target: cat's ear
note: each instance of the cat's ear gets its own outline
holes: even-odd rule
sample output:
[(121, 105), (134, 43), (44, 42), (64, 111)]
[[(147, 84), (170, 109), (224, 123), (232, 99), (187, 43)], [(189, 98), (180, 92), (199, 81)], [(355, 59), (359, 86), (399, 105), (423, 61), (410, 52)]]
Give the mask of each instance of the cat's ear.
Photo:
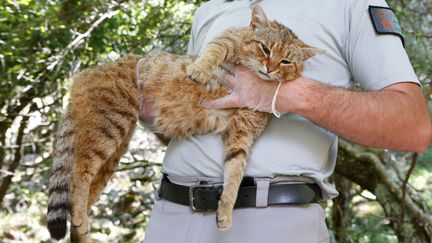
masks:
[(270, 25), (269, 22), (269, 21), (264, 11), (261, 6), (257, 5), (256, 4), (253, 8), (252, 12), (252, 16), (250, 25), (252, 28), (254, 30), (259, 27), (266, 27)]
[(301, 49), (303, 54), (303, 61), (305, 61), (312, 57), (316, 55), (325, 53), (325, 50), (318, 48), (312, 47), (307, 45), (303, 45)]

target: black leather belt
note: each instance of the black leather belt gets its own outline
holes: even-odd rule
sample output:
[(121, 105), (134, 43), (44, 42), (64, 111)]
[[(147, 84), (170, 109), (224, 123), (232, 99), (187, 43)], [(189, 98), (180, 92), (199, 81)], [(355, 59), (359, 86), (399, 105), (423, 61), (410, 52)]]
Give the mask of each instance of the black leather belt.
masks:
[[(224, 187), (205, 184), (198, 185), (189, 187), (171, 183), (168, 178), (164, 175), (160, 187), (158, 195), (159, 197), (178, 204), (189, 206), (195, 211), (213, 211), (217, 209), (218, 205), (218, 201)], [(270, 184), (268, 194), (268, 205), (316, 203), (322, 199), (321, 191), (318, 185), (310, 183), (311, 184)], [(235, 208), (250, 207), (256, 207), (256, 196), (257, 188), (252, 177), (246, 177), (243, 181), (239, 189), (237, 200), (235, 204)]]

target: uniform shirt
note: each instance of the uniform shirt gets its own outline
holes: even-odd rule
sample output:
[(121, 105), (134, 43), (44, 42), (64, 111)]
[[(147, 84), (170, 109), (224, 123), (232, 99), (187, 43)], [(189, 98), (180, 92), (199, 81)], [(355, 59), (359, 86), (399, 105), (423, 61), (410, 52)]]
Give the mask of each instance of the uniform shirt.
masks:
[[(274, 0), (252, 1), (246, 0), (227, 2), (223, 0), (214, 0), (202, 4), (195, 14), (188, 54), (197, 55), (202, 52), (207, 43), (230, 27), (241, 27), (249, 25), (251, 17), (251, 7), (257, 3), (261, 5), (270, 20), (276, 20), (290, 28), (307, 44), (326, 50), (324, 54), (317, 55), (306, 62), (303, 75), (312, 79), (329, 85), (346, 88), (352, 87), (353, 82), (358, 82), (365, 90), (378, 90), (398, 82), (419, 82), (415, 74), (399, 37), (394, 35), (375, 33), (368, 9), (369, 5), (388, 7), (384, 0)], [(321, 187), (324, 199), (334, 198), (338, 194), (333, 185), (327, 183), (326, 179), (333, 173), (337, 154), (338, 139), (336, 135), (316, 125), (307, 119), (296, 114), (288, 113), (280, 118), (272, 117), (264, 131), (255, 144), (246, 168), (245, 175), (256, 177), (274, 177), (282, 175), (300, 176), (310, 178)], [(223, 177), (224, 159), (223, 143), (219, 135), (208, 134), (179, 141), (173, 140), (169, 143), (164, 160), (162, 171), (170, 175), (187, 176)]]

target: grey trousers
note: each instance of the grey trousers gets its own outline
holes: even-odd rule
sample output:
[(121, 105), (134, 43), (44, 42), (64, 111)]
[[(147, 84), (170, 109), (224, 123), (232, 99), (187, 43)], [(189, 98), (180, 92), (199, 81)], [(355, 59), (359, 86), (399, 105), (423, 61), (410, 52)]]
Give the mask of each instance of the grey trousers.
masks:
[(325, 212), (319, 204), (290, 205), (272, 206), (261, 208), (247, 208), (235, 209), (233, 215), (233, 226), (227, 231), (220, 231), (216, 225), (216, 217), (214, 212), (194, 212), (187, 206), (173, 203), (163, 199), (157, 199), (155, 203), (145, 235), (144, 243), (258, 243), (278, 243), (282, 242), (293, 243), (304, 243), (329, 242), (329, 234), (325, 222)]

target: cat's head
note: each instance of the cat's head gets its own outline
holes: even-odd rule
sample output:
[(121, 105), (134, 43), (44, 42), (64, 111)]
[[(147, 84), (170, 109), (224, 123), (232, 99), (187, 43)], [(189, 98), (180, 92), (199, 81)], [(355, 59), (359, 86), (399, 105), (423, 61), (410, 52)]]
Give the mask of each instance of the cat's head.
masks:
[(265, 80), (288, 81), (292, 80), (300, 76), (303, 71), (305, 61), (315, 55), (324, 52), (324, 50), (312, 47), (299, 40), (297, 36), (287, 27), (275, 21), (270, 21), (263, 10), (259, 5), (255, 5), (252, 12), (252, 17), (250, 25), (251, 30), (244, 40), (242, 47), (240, 62), (256, 72), (258, 76)]

